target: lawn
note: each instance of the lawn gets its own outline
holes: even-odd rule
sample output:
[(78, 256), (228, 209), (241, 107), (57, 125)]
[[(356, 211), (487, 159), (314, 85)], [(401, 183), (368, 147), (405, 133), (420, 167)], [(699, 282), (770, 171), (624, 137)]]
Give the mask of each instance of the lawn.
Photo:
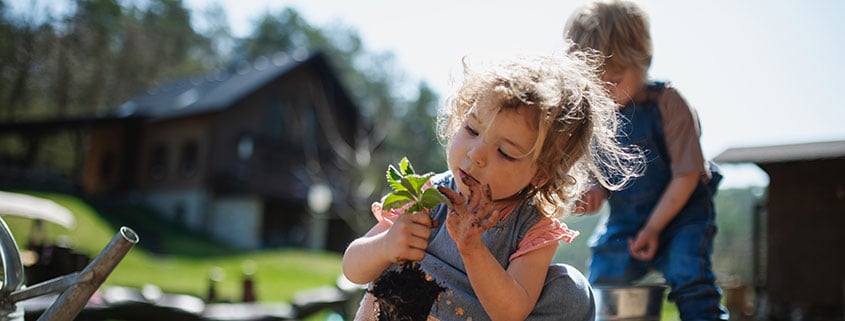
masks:
[[(122, 223), (136, 231), (140, 239), (139, 244), (132, 248), (103, 285), (117, 285), (139, 288), (146, 284), (155, 284), (167, 293), (189, 294), (203, 298), (208, 294), (210, 271), (222, 271), (223, 278), (216, 287), (217, 296), (220, 300), (238, 302), (242, 296), (241, 284), (244, 269), (255, 270), (253, 275), (257, 299), (261, 301), (290, 301), (294, 293), (301, 290), (334, 284), (341, 273), (340, 254), (296, 249), (282, 249), (242, 252), (187, 233), (180, 229), (162, 224), (143, 209), (122, 205), (100, 206), (96, 208), (107, 208), (109, 212), (119, 211), (122, 215), (102, 215), (90, 203), (75, 197), (58, 194), (31, 192), (30, 194), (53, 200), (73, 212), (76, 219), (76, 226), (69, 230), (55, 224), (47, 223), (47, 233), (50, 241), (70, 244), (75, 251), (94, 257), (114, 237)], [(21, 248), (26, 246), (33, 220), (11, 216), (3, 216)], [(159, 253), (154, 253), (145, 248), (145, 232), (148, 236), (147, 241), (157, 244)]]
[[(254, 276), (257, 298), (261, 301), (281, 301), (290, 302), (294, 292), (327, 285), (334, 285), (341, 271), (339, 254), (292, 249), (284, 249), (244, 252), (235, 250), (200, 237), (191, 235), (178, 228), (164, 224), (142, 208), (118, 204), (98, 207), (110, 213), (102, 215), (90, 203), (75, 197), (58, 194), (31, 192), (31, 194), (53, 200), (73, 212), (76, 219), (76, 225), (71, 231), (51, 222), (46, 225), (50, 241), (69, 242), (75, 250), (93, 257), (112, 239), (121, 225), (125, 225), (137, 231), (141, 240), (126, 256), (106, 281), (105, 285), (117, 285), (139, 288), (146, 284), (158, 285), (164, 292), (188, 294), (204, 298), (208, 292), (210, 273), (214, 270), (223, 272), (223, 277), (216, 289), (220, 300), (238, 302), (242, 294), (240, 282), (245, 268), (255, 270)], [(25, 247), (33, 220), (10, 216), (3, 216), (20, 247)], [(665, 301), (661, 320), (668, 321), (679, 320), (677, 310), (672, 302)], [(145, 234), (155, 234), (155, 241), (147, 240), (156, 243), (161, 253), (153, 253), (145, 248)]]

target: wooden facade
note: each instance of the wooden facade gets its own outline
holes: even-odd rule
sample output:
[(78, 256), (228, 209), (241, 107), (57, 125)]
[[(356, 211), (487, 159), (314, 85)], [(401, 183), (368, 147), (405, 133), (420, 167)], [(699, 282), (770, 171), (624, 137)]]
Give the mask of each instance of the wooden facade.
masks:
[(770, 311), (765, 311), (774, 319), (831, 320), (842, 320), (845, 307), (845, 239), (842, 229), (845, 225), (845, 141), (730, 149), (715, 158), (718, 163), (754, 163), (768, 174), (770, 181), (764, 206), (765, 252), (764, 287)]
[[(353, 150), (360, 117), (357, 108), (346, 94), (323, 55), (315, 54), (297, 59), (285, 55), (267, 58), (229, 70), (165, 84), (123, 104), (116, 114), (126, 116), (91, 129), (83, 178), (83, 187), (88, 194), (130, 194), (138, 196), (171, 221), (243, 249), (281, 246), (320, 247), (338, 242), (326, 239), (315, 243), (307, 235), (315, 228), (305, 200), (310, 185), (344, 175), (343, 154)], [(316, 229), (327, 229), (340, 223), (331, 219)], [(331, 237), (343, 237), (343, 233), (334, 233)], [(333, 190), (346, 187), (331, 186)]]

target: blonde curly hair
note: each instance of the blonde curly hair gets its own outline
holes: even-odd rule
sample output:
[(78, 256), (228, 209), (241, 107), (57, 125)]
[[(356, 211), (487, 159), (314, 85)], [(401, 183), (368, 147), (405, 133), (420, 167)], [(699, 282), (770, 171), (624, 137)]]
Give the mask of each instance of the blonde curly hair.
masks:
[(578, 47), (583, 49), (590, 48), (599, 51), (605, 58), (605, 68), (611, 70), (618, 71), (628, 68), (633, 68), (643, 76), (651, 65), (653, 54), (652, 41), (649, 29), (649, 19), (647, 14), (636, 2), (621, 0), (596, 0), (587, 3), (575, 10), (567, 21), (564, 30), (564, 39), (570, 40)]
[[(547, 217), (558, 217), (568, 210), (592, 182), (600, 183), (609, 189), (621, 188), (641, 171), (641, 153), (632, 147), (622, 146), (615, 140), (619, 121), (616, 111), (617, 106), (608, 94), (597, 75), (597, 69), (601, 64), (601, 56), (595, 52), (568, 50), (563, 55), (526, 55), (514, 56), (477, 71), (464, 59), (464, 81), (453, 96), (449, 98), (437, 116), (438, 134), (442, 144), (447, 145), (464, 124), (468, 116), (474, 113), (490, 121), (500, 110), (524, 108), (538, 115), (538, 138), (529, 154), (537, 169), (536, 176), (546, 183), (539, 186), (530, 186), (519, 195), (532, 198), (538, 210)], [(490, 110), (479, 110), (488, 104), (477, 103), (491, 94), (499, 103)]]

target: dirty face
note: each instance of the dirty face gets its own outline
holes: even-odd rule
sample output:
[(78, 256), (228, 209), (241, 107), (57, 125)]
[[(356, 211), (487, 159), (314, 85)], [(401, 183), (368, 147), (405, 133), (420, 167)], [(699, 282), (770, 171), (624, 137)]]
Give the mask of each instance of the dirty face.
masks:
[(493, 200), (502, 200), (517, 194), (531, 183), (535, 176), (537, 169), (532, 159), (533, 147), (538, 138), (537, 114), (528, 108), (522, 107), (496, 110), (493, 106), (497, 102), (492, 98), (482, 98), (475, 109), (493, 111), (485, 113), (471, 112), (464, 121), (463, 126), (454, 136), (450, 143), (447, 156), (449, 167), (455, 177), (460, 192), (468, 196), (469, 189), (461, 181), (460, 177), (471, 176), (482, 183), (490, 185)]

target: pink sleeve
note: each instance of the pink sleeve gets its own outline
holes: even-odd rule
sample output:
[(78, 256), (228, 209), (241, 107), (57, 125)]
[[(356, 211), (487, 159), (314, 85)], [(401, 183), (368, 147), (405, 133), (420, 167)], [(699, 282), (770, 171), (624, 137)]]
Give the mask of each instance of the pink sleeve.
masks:
[(556, 219), (544, 218), (536, 224), (528, 231), (523, 239), (518, 245), (516, 252), (509, 257), (509, 262), (520, 256), (535, 250), (548, 246), (557, 246), (561, 240), (569, 243), (580, 234), (578, 231), (569, 229), (567, 225)]

